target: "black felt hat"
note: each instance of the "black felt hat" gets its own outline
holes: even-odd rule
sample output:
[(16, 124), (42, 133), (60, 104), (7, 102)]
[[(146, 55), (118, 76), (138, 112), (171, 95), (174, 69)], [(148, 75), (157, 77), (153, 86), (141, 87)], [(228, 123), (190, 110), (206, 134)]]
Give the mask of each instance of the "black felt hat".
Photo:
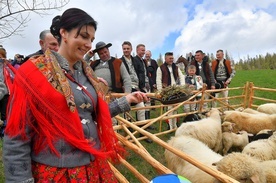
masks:
[(101, 49), (106, 47), (107, 48), (108, 48), (113, 45), (110, 43), (107, 44), (101, 41), (97, 43), (96, 46), (96, 47), (93, 51), (94, 53), (100, 50)]

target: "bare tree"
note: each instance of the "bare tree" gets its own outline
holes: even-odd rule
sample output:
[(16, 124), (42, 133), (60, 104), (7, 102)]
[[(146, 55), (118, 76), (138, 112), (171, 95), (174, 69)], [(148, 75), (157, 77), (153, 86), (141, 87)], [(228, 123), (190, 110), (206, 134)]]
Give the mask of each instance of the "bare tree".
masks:
[(27, 24), (30, 20), (29, 16), (31, 12), (38, 14), (41, 16), (48, 15), (47, 11), (55, 9), (59, 10), (61, 8), (68, 4), (70, 0), (0, 0), (0, 40), (3, 39), (10, 37), (12, 35), (22, 35), (20, 34), (27, 25)]

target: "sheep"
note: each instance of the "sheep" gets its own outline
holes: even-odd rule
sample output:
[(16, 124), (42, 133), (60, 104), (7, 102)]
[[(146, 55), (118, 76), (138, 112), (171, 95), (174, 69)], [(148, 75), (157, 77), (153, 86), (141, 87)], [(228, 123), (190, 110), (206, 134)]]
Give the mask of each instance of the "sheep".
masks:
[(260, 166), (263, 167), (264, 173), (265, 171), (266, 179), (267, 183), (275, 183), (276, 181), (276, 160), (272, 160), (268, 161), (264, 161), (260, 163)]
[(265, 103), (267, 104), (263, 104), (259, 106), (258, 105), (257, 111), (269, 114), (276, 114), (276, 103)]
[(242, 107), (240, 107), (234, 110), (223, 111), (221, 115), (222, 122), (224, 120), (225, 116), (231, 114), (233, 112), (241, 112), (245, 109)]
[(241, 112), (234, 111), (230, 113), (225, 115), (224, 120), (225, 121), (231, 122), (236, 124), (234, 127), (234, 128), (233, 132), (236, 133), (239, 131), (244, 130), (248, 132), (249, 133), (256, 134), (260, 131), (264, 129), (270, 129), (275, 130), (276, 128), (276, 114), (272, 115), (265, 116), (256, 114), (252, 114)]
[[(261, 162), (258, 160), (245, 154), (239, 153), (232, 153), (222, 158), (219, 162), (212, 164), (216, 166), (217, 170), (218, 170), (227, 175), (239, 181), (239, 182), (258, 183), (275, 183), (276, 181), (276, 160), (271, 161), (267, 161)], [(217, 180), (213, 181), (216, 182), (220, 182)]]
[(236, 134), (232, 132), (223, 132), (222, 135), (223, 152), (223, 156), (224, 154), (225, 156), (231, 147), (235, 147), (242, 151), (245, 146), (249, 143), (248, 137), (248, 133), (245, 131), (241, 131), (240, 134)]
[(261, 139), (268, 139), (271, 135), (272, 137), (272, 135), (275, 130), (267, 129), (263, 129), (265, 130), (262, 130), (259, 132), (254, 136), (252, 141), (255, 141)]
[(234, 125), (235, 127), (235, 123), (233, 123), (225, 121), (226, 122), (223, 122), (221, 126), (222, 126), (222, 133), (225, 132), (232, 132), (233, 130)]
[(249, 155), (258, 159), (262, 161), (271, 160), (272, 160), (276, 159), (276, 132), (274, 132), (272, 136), (267, 139), (263, 139), (255, 141), (252, 142), (246, 145), (243, 150), (242, 153)]
[(266, 116), (270, 115), (262, 112), (259, 112), (259, 111), (249, 108), (247, 108), (242, 111), (242, 112), (246, 113), (255, 114)]
[(200, 120), (187, 123), (184, 123), (176, 130), (175, 135), (176, 136), (182, 135), (189, 136), (193, 137), (201, 141), (207, 145), (216, 152), (220, 151), (221, 145), (221, 140), (222, 136), (221, 127), (221, 120), (219, 112), (219, 110), (214, 108), (210, 110), (210, 116), (206, 118)]
[[(200, 141), (191, 137), (182, 135), (172, 137), (168, 142), (169, 145), (174, 148), (177, 149), (194, 158), (205, 165), (208, 166), (212, 167), (212, 163), (215, 162), (219, 161), (223, 157), (221, 155), (216, 153), (210, 149), (207, 145)], [(212, 183), (215, 179), (215, 178), (191, 164), (174, 154), (168, 150), (165, 150), (165, 158), (169, 169), (173, 171), (173, 172), (177, 174), (185, 177), (194, 183), (201, 183), (203, 182), (208, 183)]]

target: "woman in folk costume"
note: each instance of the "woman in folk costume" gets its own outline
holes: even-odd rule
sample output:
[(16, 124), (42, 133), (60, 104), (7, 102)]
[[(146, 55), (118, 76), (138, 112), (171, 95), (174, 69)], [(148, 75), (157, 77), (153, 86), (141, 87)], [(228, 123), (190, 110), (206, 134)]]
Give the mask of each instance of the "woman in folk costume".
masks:
[(4, 140), (3, 157), (6, 182), (118, 182), (109, 166), (107, 160), (118, 160), (118, 154), (123, 154), (124, 150), (119, 146), (112, 127), (111, 117), (130, 109), (130, 103), (137, 103), (148, 100), (146, 96), (140, 92), (135, 92), (114, 101), (108, 105), (103, 99), (108, 88), (101, 83), (95, 76), (91, 68), (82, 59), (84, 54), (91, 49), (91, 43), (94, 39), (97, 24), (94, 19), (85, 12), (76, 8), (67, 9), (61, 16), (56, 16), (52, 21), (51, 32), (57, 39), (60, 45), (58, 52), (47, 50), (43, 56), (33, 57), (18, 69), (14, 82), (14, 89), (9, 101), (8, 116), (8, 123), (5, 132)]

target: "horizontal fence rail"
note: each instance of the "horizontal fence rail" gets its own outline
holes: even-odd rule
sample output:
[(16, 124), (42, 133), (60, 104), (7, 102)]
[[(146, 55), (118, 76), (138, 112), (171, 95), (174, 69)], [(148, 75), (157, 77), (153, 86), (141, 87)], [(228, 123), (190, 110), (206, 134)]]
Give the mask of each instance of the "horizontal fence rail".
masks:
[[(245, 108), (249, 107), (252, 108), (256, 108), (260, 105), (266, 103), (276, 103), (276, 89), (262, 88), (254, 86), (252, 82), (248, 82), (242, 87), (237, 87), (214, 90), (207, 90), (204, 88), (200, 91), (194, 91), (194, 95), (189, 99), (185, 101), (172, 105), (173, 106), (170, 110), (166, 110), (168, 105), (164, 105), (157, 101), (155, 105), (142, 108), (138, 108), (132, 107), (130, 112), (125, 114), (131, 121), (126, 120), (121, 114), (115, 117), (118, 122), (118, 125), (114, 126), (114, 130), (122, 132), (116, 134), (119, 140), (125, 147), (144, 159), (157, 173), (157, 175), (164, 174), (173, 173), (171, 170), (154, 158), (142, 144), (140, 140), (148, 138), (154, 141), (154, 144), (161, 146), (164, 150), (166, 149), (172, 152), (186, 161), (192, 164), (198, 168), (223, 182), (229, 183), (239, 182), (211, 167), (205, 165), (184, 153), (176, 149), (171, 147), (161, 139), (162, 136), (174, 133), (176, 129), (170, 130), (166, 129), (166, 121), (175, 118), (180, 119), (190, 114), (208, 112), (203, 110), (203, 104), (207, 102), (210, 108), (212, 107), (212, 103), (217, 102), (217, 107), (221, 110), (233, 110), (240, 107)], [(141, 121), (137, 121), (133, 116), (136, 111), (142, 109), (149, 109), (150, 111), (154, 110), (159, 115), (153, 118)], [(121, 158), (121, 163), (126, 168), (141, 182), (146, 183), (150, 182), (149, 178), (147, 178), (128, 162)], [(183, 110), (183, 104), (196, 104), (198, 110), (186, 113)], [(227, 89), (230, 95), (226, 98), (215, 98), (212, 94), (213, 92), (226, 91)], [(127, 182), (125, 177), (112, 165), (112, 169), (120, 182)], [(124, 96), (127, 94), (112, 93), (111, 94), (107, 101)], [(153, 125), (158, 126), (157, 132), (151, 133), (145, 130), (148, 127)], [(155, 93), (147, 93), (147, 97), (155, 97)], [(172, 115), (167, 115), (176, 110), (179, 113)], [(200, 95), (203, 96), (198, 100), (192, 100)], [(209, 95), (210, 99), (205, 99), (205, 95)], [(137, 134), (142, 134), (143, 136), (137, 136)], [(267, 95), (267, 93), (272, 93), (272, 95)], [(267, 96), (273, 96), (268, 99)], [(235, 93), (235, 95), (231, 95), (231, 93)], [(164, 151), (159, 153), (164, 153)]]

